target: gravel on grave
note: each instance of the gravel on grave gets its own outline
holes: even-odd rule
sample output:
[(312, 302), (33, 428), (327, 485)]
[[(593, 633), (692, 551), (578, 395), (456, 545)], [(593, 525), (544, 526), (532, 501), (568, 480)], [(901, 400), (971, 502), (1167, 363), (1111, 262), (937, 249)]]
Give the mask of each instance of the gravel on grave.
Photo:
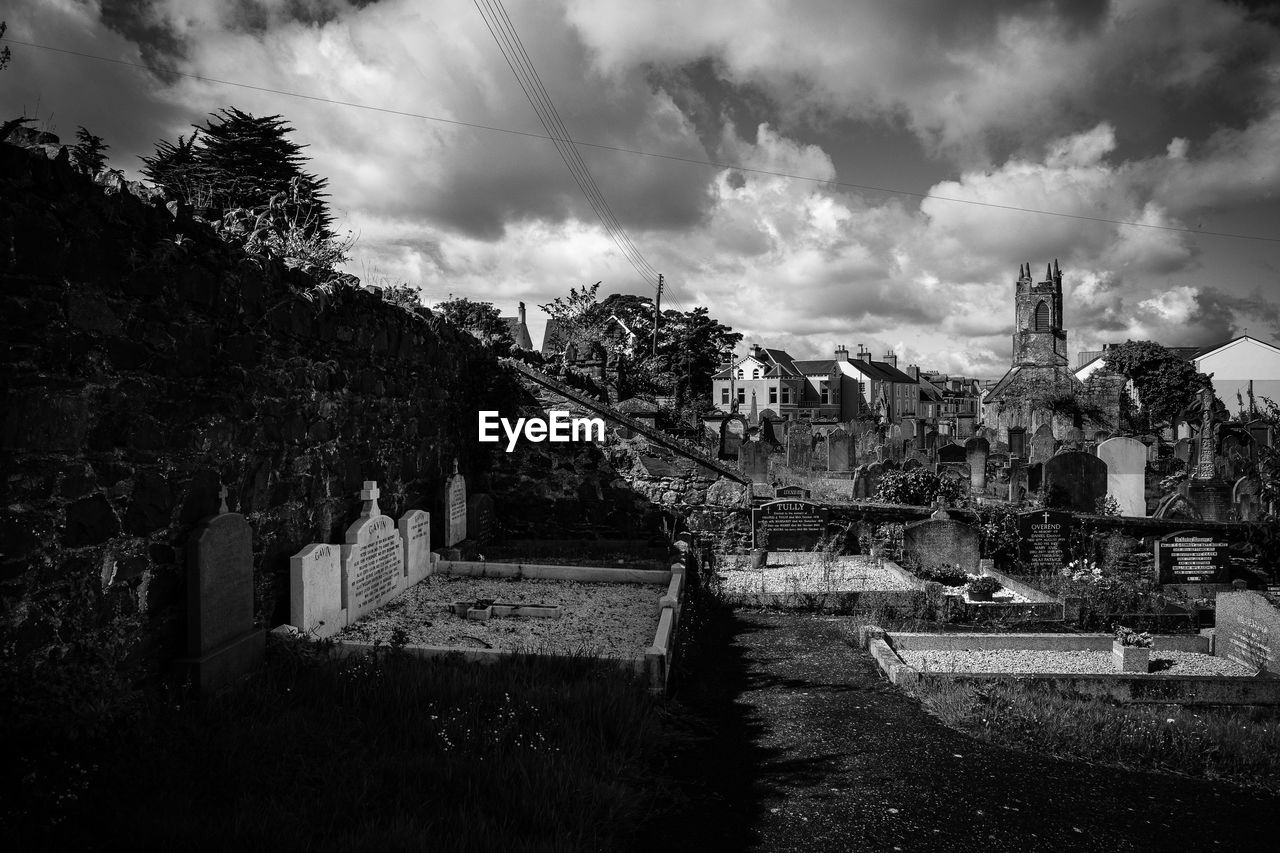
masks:
[(895, 572), (879, 566), (868, 556), (840, 556), (830, 567), (830, 574), (816, 554), (810, 552), (770, 553), (768, 563), (763, 571), (750, 568), (748, 558), (742, 557), (736, 567), (731, 557), (728, 567), (719, 571), (725, 593), (806, 593), (884, 591), (908, 591), (915, 588)]
[[(547, 579), (518, 579), (431, 575), (380, 609), (336, 635), (335, 641), (389, 642), (396, 627), (405, 630), (410, 645), (589, 655), (631, 658), (642, 655), (654, 642), (658, 621), (658, 602), (667, 587), (652, 584), (592, 583)], [(494, 617), (487, 621), (469, 620), (452, 614), (452, 602), (492, 599), (500, 603), (561, 605), (562, 615), (558, 618), (530, 617)]]
[[(977, 650), (926, 650), (914, 649), (895, 652), (907, 665), (919, 671), (940, 672), (980, 672), (1068, 674), (1102, 674), (1117, 672), (1110, 650), (1035, 650), (1019, 649)], [(1255, 672), (1231, 660), (1195, 652), (1163, 650), (1151, 652), (1151, 675), (1196, 676), (1253, 676)]]

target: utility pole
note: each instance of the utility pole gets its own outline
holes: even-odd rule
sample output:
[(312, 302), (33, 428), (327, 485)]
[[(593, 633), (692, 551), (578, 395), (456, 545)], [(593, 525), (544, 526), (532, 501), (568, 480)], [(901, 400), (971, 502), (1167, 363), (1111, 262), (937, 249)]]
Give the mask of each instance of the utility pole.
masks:
[(657, 353), (657, 338), (661, 299), (664, 286), (664, 276), (660, 273), (658, 277), (657, 293), (655, 301), (653, 324), (652, 347), (652, 352), (655, 357)]

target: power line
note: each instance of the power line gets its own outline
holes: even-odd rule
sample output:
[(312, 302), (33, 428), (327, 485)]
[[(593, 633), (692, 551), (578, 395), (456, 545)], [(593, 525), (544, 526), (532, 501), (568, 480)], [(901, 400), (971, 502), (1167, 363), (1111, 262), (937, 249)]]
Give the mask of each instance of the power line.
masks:
[(575, 147), (568, 131), (500, 0), (472, 0), (544, 128), (552, 138), (563, 161), (599, 219), (626, 259), (644, 280), (652, 281), (658, 275), (657, 270), (645, 260), (616, 217), (591, 173)]
[[(609, 145), (572, 140), (572, 145), (705, 166), (817, 183), (832, 186), (1028, 213), (1131, 227), (1161, 230), (1198, 235), (1280, 243), (1280, 238), (1138, 222), (1031, 208), (827, 179), (751, 167), (711, 160), (703, 160)], [(554, 136), (446, 118), (271, 88), (160, 68), (155, 66), (6, 38), (6, 44), (19, 45), (146, 70), (161, 75), (165, 74), (317, 102), (501, 133), (538, 139), (556, 141)]]

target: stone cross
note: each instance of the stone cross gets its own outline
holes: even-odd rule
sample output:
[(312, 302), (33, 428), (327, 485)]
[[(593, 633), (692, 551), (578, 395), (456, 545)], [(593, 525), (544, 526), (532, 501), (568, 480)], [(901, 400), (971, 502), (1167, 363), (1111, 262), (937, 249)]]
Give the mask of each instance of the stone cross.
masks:
[(1194, 479), (1202, 481), (1212, 480), (1216, 478), (1216, 470), (1214, 464), (1212, 405), (1214, 398), (1214, 392), (1209, 388), (1203, 388), (1200, 394), (1200, 400), (1202, 409), (1199, 452)]
[(364, 502), (361, 512), (361, 517), (372, 517), (382, 514), (376, 500), (380, 497), (380, 490), (378, 489), (376, 481), (364, 481), (362, 490), (360, 492), (359, 497)]
[(220, 487), (219, 495), (220, 501), (220, 506), (218, 514), (225, 514), (229, 512), (229, 508), (227, 502), (227, 498), (229, 493), (225, 484)]

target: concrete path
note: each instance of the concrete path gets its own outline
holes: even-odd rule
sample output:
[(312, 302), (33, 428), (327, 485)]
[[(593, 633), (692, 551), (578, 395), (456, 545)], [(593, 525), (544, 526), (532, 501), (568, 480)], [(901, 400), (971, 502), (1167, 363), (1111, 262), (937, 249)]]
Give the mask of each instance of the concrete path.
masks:
[(686, 813), (678, 823), (689, 849), (779, 851), (1105, 851), (1235, 851), (1273, 849), (1280, 798), (1250, 792), (1231, 785), (1160, 774), (1117, 770), (1030, 755), (981, 742), (947, 728), (882, 678), (869, 654), (848, 645), (844, 619), (806, 614), (708, 613), (704, 647), (720, 644), (719, 653), (691, 653), (686, 680), (675, 693), (678, 701), (717, 730), (687, 753)]

